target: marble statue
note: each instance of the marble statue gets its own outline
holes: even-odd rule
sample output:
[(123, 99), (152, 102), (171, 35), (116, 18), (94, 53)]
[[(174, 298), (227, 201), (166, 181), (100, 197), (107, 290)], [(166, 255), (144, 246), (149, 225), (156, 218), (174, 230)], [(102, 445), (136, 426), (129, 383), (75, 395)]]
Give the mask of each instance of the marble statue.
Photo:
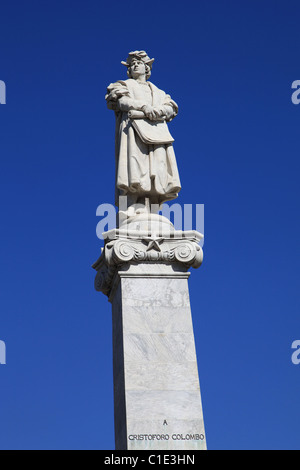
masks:
[(162, 212), (160, 205), (177, 197), (181, 187), (173, 145), (174, 140), (168, 129), (168, 124), (178, 113), (177, 105), (170, 96), (149, 81), (153, 62), (145, 51), (130, 52), (126, 62), (121, 62), (127, 69), (128, 79), (115, 82), (108, 86), (106, 97), (108, 108), (115, 112), (116, 122), (116, 204), (119, 208), (115, 227), (102, 233), (104, 244), (100, 256), (93, 266), (96, 271), (95, 288), (107, 296), (112, 305), (115, 443), (117, 450), (182, 450), (193, 451), (206, 449), (206, 441), (188, 285), (189, 269), (199, 267), (204, 259), (200, 241), (204, 236), (195, 230), (178, 230)]
[(116, 121), (116, 136), (115, 140), (116, 154), (116, 194), (115, 203), (119, 207), (119, 196), (127, 196), (127, 207), (128, 217), (135, 215), (135, 206), (144, 207), (145, 212), (150, 212), (151, 205), (160, 205), (165, 202), (176, 198), (181, 188), (177, 165), (173, 147), (174, 140), (169, 131), (167, 123), (173, 119), (178, 113), (178, 106), (169, 95), (149, 81), (154, 59), (150, 59), (145, 51), (130, 52), (126, 62), (120, 62), (127, 67), (128, 80), (120, 80), (109, 85), (107, 89), (106, 99), (108, 108), (115, 111)]

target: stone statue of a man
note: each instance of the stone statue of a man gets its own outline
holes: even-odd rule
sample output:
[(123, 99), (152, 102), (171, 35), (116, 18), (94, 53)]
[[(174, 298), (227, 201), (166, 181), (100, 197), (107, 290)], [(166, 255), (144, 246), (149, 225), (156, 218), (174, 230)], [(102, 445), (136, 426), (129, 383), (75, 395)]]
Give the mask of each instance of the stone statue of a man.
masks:
[(166, 201), (176, 198), (181, 188), (174, 150), (172, 145), (174, 140), (170, 134), (166, 122), (170, 121), (177, 115), (178, 107), (171, 97), (148, 80), (151, 74), (152, 65), (154, 60), (149, 58), (145, 51), (130, 52), (126, 62), (121, 63), (127, 67), (128, 79), (115, 82), (108, 86), (106, 98), (108, 108), (115, 111), (116, 121), (116, 203), (119, 207), (119, 196), (126, 195), (128, 203), (128, 217), (135, 214), (134, 208), (136, 204), (143, 205), (148, 211), (151, 204), (159, 205)]

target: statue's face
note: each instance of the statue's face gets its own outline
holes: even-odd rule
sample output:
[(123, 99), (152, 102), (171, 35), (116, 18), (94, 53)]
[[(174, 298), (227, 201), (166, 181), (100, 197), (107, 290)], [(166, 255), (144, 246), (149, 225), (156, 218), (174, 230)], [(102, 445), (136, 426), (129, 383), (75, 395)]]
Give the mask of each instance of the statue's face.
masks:
[(135, 58), (131, 61), (130, 68), (132, 78), (136, 78), (142, 75), (145, 75), (146, 72), (145, 63), (141, 60), (137, 58)]

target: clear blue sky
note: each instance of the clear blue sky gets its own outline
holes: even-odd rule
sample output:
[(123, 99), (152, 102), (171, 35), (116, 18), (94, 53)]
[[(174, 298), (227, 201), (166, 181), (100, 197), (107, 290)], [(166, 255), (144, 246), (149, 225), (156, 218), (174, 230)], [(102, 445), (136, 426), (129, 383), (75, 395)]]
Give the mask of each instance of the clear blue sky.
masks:
[(7, 85), (7, 104), (0, 107), (0, 202), (1, 206), (0, 337), (7, 346), (7, 365), (0, 365), (0, 449), (114, 449), (111, 323), (111, 306), (103, 295), (94, 291), (91, 265), (99, 256), (102, 243), (96, 236), (96, 209), (99, 204), (114, 201), (114, 114), (106, 108), (104, 97), (108, 83), (126, 78), (126, 70), (120, 63), (131, 50), (144, 49), (155, 59), (151, 81), (170, 93), (179, 106), (179, 116), (170, 124), (183, 188), (178, 203), (205, 204), (205, 226), (204, 265), (193, 271), (189, 282), (208, 446), (212, 449), (300, 449), (300, 367), (291, 363), (291, 343), (300, 337), (299, 294), (299, 137), (300, 107), (291, 103), (291, 82), (300, 79), (299, 55), (300, 45), (299, 21), (300, 7), (297, 0), (222, 0), (127, 2), (75, 1), (13, 1), (1, 3), (1, 48), (0, 77)]

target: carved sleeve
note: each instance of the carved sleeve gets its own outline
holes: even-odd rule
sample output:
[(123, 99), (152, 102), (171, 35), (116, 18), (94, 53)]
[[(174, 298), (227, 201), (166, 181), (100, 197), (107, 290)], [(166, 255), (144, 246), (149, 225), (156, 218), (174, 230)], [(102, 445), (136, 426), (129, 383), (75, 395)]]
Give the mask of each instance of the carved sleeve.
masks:
[(134, 99), (130, 97), (130, 94), (125, 82), (123, 81), (119, 81), (109, 85), (107, 89), (107, 93), (105, 97), (107, 104), (108, 108), (117, 111), (121, 111), (126, 112), (133, 109), (137, 110), (141, 110), (145, 103), (143, 101)]
[(178, 113), (178, 106), (175, 101), (172, 100), (170, 96), (171, 95), (166, 95), (165, 98), (162, 108), (163, 113), (166, 117), (167, 122), (168, 121), (171, 121)]

